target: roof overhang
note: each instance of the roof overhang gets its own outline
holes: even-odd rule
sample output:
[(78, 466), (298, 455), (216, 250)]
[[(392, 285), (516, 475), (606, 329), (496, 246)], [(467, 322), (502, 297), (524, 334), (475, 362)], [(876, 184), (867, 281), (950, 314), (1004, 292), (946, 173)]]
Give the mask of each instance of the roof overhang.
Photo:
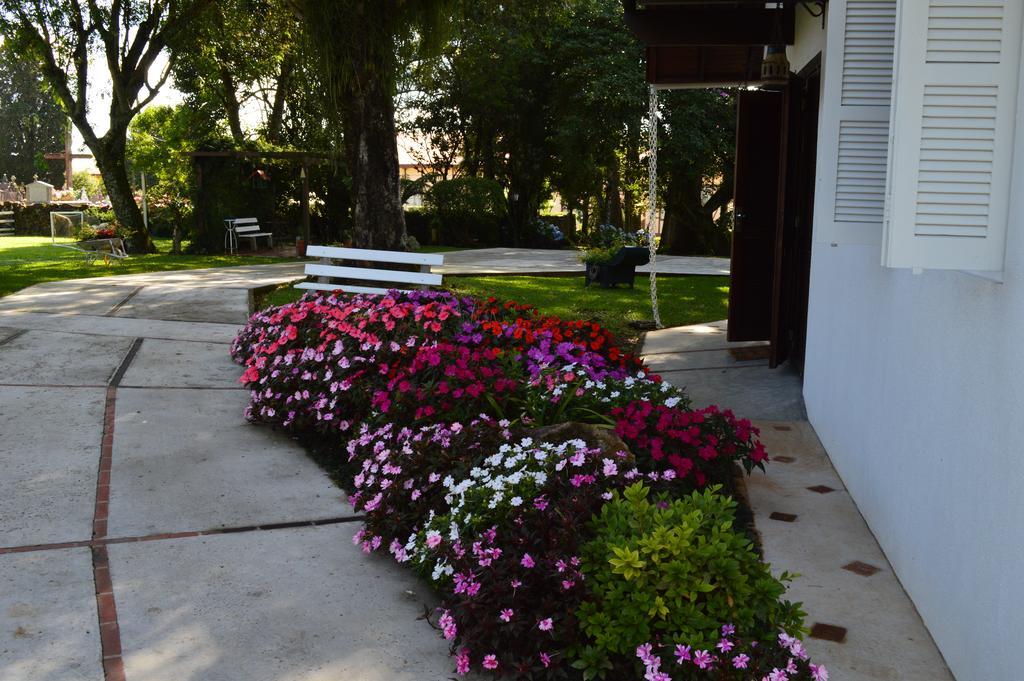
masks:
[(767, 3), (763, 0), (622, 0), (626, 25), (647, 48), (647, 83), (669, 87), (693, 87), (751, 85), (759, 81), (764, 48), (768, 44), (793, 44), (795, 37), (795, 7), (798, 0), (789, 0), (779, 3)]

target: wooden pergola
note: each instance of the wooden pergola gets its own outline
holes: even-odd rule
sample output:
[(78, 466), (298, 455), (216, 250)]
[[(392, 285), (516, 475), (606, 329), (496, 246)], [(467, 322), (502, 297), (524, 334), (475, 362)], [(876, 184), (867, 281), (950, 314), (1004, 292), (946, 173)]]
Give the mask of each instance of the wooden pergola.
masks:
[[(302, 189), (300, 201), (302, 209), (303, 235), (307, 243), (310, 237), (309, 182), (309, 165), (330, 162), (332, 157), (324, 153), (300, 151), (262, 151), (228, 150), (226, 151), (199, 151), (183, 152), (182, 155), (193, 160), (196, 176), (198, 196), (202, 197), (203, 173), (202, 159), (216, 158), (230, 159), (283, 160), (299, 163), (301, 167)], [(203, 211), (196, 211), (201, 219), (205, 220)], [(200, 224), (200, 229), (206, 226)]]

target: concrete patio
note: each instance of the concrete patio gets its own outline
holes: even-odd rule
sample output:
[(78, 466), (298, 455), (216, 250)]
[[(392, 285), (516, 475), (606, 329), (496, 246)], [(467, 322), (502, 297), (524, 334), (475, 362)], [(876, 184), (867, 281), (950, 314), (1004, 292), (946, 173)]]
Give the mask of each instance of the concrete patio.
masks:
[(355, 519), (342, 494), (293, 440), (244, 421), (246, 394), (236, 382), (241, 370), (228, 357), (228, 344), (247, 315), (250, 289), (294, 278), (291, 265), (126, 276), (39, 285), (0, 300), (0, 464), (6, 493), (0, 501), (0, 658), (0, 679), (14, 681), (312, 681), (447, 678), (452, 670), (445, 641), (419, 619), (431, 600), (419, 582), (391, 562), (363, 555), (351, 542)]

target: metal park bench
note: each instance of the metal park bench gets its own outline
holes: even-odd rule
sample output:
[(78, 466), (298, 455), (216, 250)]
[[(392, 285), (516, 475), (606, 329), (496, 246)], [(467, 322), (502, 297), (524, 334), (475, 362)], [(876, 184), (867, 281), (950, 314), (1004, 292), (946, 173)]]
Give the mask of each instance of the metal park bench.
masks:
[[(440, 254), (427, 254), (319, 246), (307, 246), (307, 256), (320, 258), (320, 263), (306, 263), (305, 272), (306, 276), (315, 276), (319, 280), (298, 283), (295, 288), (314, 290), (340, 290), (347, 293), (361, 293), (384, 294), (398, 286), (388, 287), (328, 283), (330, 278), (379, 283), (393, 283), (420, 286), (439, 286), (442, 282), (442, 275), (430, 273), (431, 266), (444, 264), (444, 256)], [(419, 272), (336, 265), (331, 264), (332, 260), (414, 265), (419, 266)]]
[(229, 218), (225, 221), (226, 231), (225, 238), (227, 251), (234, 253), (237, 249), (238, 239), (243, 238), (251, 239), (253, 252), (257, 250), (257, 238), (267, 238), (272, 249), (273, 245), (273, 232), (263, 232), (257, 218)]

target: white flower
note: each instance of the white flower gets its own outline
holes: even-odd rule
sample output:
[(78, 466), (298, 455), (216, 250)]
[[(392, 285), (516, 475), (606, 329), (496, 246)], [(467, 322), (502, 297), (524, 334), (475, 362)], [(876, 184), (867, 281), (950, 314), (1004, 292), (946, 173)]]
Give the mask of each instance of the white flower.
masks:
[(665, 400), (665, 406), (670, 408), (674, 408), (680, 402), (680, 398), (675, 396)]
[(511, 506), (516, 507), (520, 506), (522, 503), (522, 498), (518, 496), (514, 496), (510, 501)]

